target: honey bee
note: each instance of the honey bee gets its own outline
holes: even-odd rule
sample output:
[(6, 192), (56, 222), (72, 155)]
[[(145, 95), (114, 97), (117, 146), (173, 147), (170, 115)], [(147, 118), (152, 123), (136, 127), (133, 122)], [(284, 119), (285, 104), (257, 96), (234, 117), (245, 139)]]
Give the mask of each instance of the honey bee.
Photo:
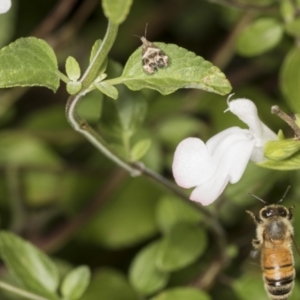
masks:
[[(287, 300), (291, 294), (294, 283), (295, 276), (294, 261), (292, 250), (293, 235), (294, 231), (291, 221), (292, 219), (294, 206), (290, 207), (289, 209), (279, 204), (268, 204), (263, 200), (253, 195), (255, 197), (267, 205), (261, 209), (258, 216), (252, 212), (246, 211), (252, 218), (257, 226), (256, 231), (256, 239), (253, 239), (252, 244), (255, 250), (260, 252), (261, 258), (261, 264), (263, 275), (264, 285), (270, 299), (273, 300)], [(289, 186), (285, 193), (280, 202), (284, 199), (289, 189)]]

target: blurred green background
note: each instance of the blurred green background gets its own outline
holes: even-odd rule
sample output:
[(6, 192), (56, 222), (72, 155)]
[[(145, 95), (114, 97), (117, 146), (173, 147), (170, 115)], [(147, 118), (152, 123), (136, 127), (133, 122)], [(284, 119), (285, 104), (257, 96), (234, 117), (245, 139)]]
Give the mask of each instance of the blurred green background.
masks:
[[(181, 201), (147, 177), (132, 178), (100, 153), (80, 135), (72, 130), (65, 117), (65, 106), (68, 96), (63, 83), (56, 94), (44, 88), (14, 88), (0, 90), (0, 228), (22, 235), (54, 258), (62, 273), (72, 265), (88, 264), (93, 272), (93, 281), (87, 293), (82, 299), (145, 299), (159, 294), (160, 290), (192, 285), (205, 291), (185, 299), (244, 299), (267, 299), (263, 286), (259, 261), (250, 258), (251, 242), (255, 235), (255, 227), (245, 209), (258, 213), (263, 204), (247, 194), (253, 193), (271, 203), (277, 203), (288, 185), (292, 187), (283, 205), (295, 205), (295, 241), (300, 245), (300, 206), (298, 202), (300, 194), (300, 171), (280, 171), (264, 169), (250, 163), (240, 182), (227, 187), (224, 194), (209, 208), (221, 224), (227, 245), (222, 250), (227, 262), (219, 261), (216, 237), (212, 234), (201, 213)], [(287, 112), (297, 112), (292, 98), (279, 88), (283, 61), (298, 38), (284, 31), (288, 15), (283, 5), (271, 0), (257, 1), (152, 0), (134, 1), (127, 19), (120, 27), (117, 39), (110, 54), (111, 75), (122, 68), (131, 54), (142, 43), (135, 35), (143, 36), (148, 23), (147, 40), (176, 44), (210, 61), (223, 71), (233, 86), (234, 98), (250, 98), (257, 105), (262, 121), (275, 132), (282, 129), (286, 137), (293, 137), (293, 133), (282, 120), (270, 113), (271, 106), (277, 104)], [(216, 133), (231, 126), (247, 127), (232, 114), (223, 112), (226, 108), (226, 97), (198, 90), (184, 89), (164, 97), (151, 89), (133, 93), (122, 86), (124, 96), (132, 99), (142, 115), (132, 126), (132, 141), (150, 139), (151, 147), (142, 160), (145, 165), (173, 181), (171, 167), (174, 149), (181, 140), (190, 136), (197, 136), (205, 141)], [(78, 60), (83, 71), (88, 65), (90, 49), (96, 39), (103, 38), (107, 24), (99, 0), (23, 1), (13, 0), (13, 7), (8, 14), (0, 15), (0, 45), (4, 46), (20, 37), (36, 36), (46, 40), (54, 49), (63, 73), (66, 58), (71, 55)], [(158, 278), (149, 290), (144, 287), (151, 283), (139, 283), (134, 274), (128, 275), (144, 249), (152, 246), (180, 223), (200, 224), (199, 242), (196, 246), (194, 238), (185, 256), (192, 255), (192, 259), (168, 270), (167, 275)], [(113, 100), (102, 96), (98, 91), (85, 96), (78, 110), (109, 142), (119, 150), (124, 131)], [(259, 27), (257, 35), (241, 38), (244, 29), (260, 18), (272, 18), (271, 30), (280, 24), (276, 32), (271, 34), (270, 43), (258, 34), (264, 30)], [(292, 299), (299, 299), (300, 287), (297, 279)], [(153, 263), (151, 253), (141, 264), (146, 268)], [(1, 266), (1, 277), (8, 278), (5, 268)], [(0, 299), (17, 299), (8, 294), (3, 294)], [(210, 277), (214, 265), (220, 271)], [(300, 6), (296, 1), (282, 1)], [(265, 42), (269, 46), (256, 49)], [(168, 299), (161, 295), (154, 299)], [(296, 256), (296, 266), (299, 267), (299, 260)], [(192, 246), (197, 250), (190, 254)], [(136, 296), (138, 291), (144, 298)]]

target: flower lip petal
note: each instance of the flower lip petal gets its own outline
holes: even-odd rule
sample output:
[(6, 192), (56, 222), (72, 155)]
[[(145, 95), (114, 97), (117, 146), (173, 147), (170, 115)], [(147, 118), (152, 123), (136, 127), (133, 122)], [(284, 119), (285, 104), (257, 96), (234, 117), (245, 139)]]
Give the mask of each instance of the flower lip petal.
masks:
[(240, 141), (237, 141), (234, 146), (230, 149), (225, 154), (223, 158), (223, 162), (225, 162), (225, 166), (223, 167), (228, 170), (227, 171), (229, 175), (229, 181), (233, 184), (239, 181), (243, 174), (246, 168), (254, 148), (255, 142), (254, 140), (244, 140)]
[(220, 172), (218, 172), (216, 176), (214, 176), (206, 182), (201, 185), (197, 186), (192, 192), (190, 196), (190, 200), (198, 202), (205, 206), (210, 204), (216, 200), (221, 194), (225, 188), (228, 183), (229, 177), (226, 173)]
[(0, 0), (0, 14), (6, 13), (11, 7), (11, 0)]
[(204, 182), (208, 180), (214, 173), (216, 169), (216, 165), (208, 151), (206, 146), (203, 141), (197, 138), (187, 138), (180, 143), (177, 147), (174, 155), (173, 166), (172, 164), (173, 175), (177, 184), (184, 188), (190, 188), (199, 185)]

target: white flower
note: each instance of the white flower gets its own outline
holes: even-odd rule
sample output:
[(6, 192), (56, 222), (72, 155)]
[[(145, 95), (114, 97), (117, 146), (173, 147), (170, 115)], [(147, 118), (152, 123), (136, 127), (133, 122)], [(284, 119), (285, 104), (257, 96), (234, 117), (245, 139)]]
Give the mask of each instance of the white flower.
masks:
[(229, 110), (245, 123), (248, 125), (249, 129), (242, 129), (238, 127), (231, 127), (219, 133), (208, 140), (206, 144), (199, 138), (188, 138), (184, 140), (178, 145), (174, 155), (173, 167), (173, 175), (177, 184), (184, 188), (190, 188), (195, 187), (190, 196), (191, 200), (199, 202), (203, 205), (209, 205), (219, 197), (229, 182), (233, 184), (239, 181), (246, 167), (249, 160), (256, 162), (264, 161), (263, 148), (266, 142), (270, 140), (277, 140), (276, 134), (260, 121), (255, 104), (251, 100), (245, 99), (237, 99), (232, 101), (228, 102), (228, 108), (225, 112)]
[(6, 13), (11, 7), (11, 0), (0, 0), (0, 14)]

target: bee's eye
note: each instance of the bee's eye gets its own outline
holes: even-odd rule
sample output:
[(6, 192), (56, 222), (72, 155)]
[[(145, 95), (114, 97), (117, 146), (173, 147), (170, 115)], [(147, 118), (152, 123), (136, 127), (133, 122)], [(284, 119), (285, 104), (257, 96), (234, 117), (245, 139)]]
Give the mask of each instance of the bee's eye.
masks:
[(264, 209), (261, 213), (262, 217), (267, 218), (271, 217), (273, 214), (273, 209), (267, 208), (269, 209)]
[(280, 209), (282, 208), (278, 209), (278, 214), (283, 217), (286, 217), (287, 215), (287, 213), (285, 209)]

